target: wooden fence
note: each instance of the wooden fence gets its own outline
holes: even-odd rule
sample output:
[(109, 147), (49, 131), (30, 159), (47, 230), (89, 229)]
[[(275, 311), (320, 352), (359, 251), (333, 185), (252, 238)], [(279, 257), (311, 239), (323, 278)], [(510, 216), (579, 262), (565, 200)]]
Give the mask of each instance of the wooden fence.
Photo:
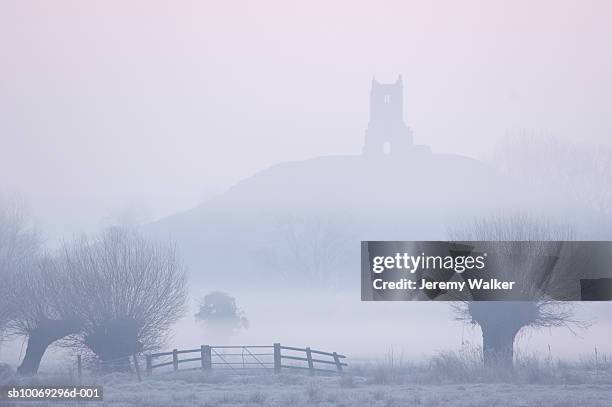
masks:
[[(342, 373), (347, 364), (341, 360), (347, 357), (335, 352), (325, 352), (308, 348), (302, 348), (283, 346), (278, 342), (270, 346), (257, 346), (253, 345), (239, 346), (217, 346), (203, 345), (199, 348), (183, 350), (174, 349), (173, 351), (150, 354), (145, 355), (146, 365), (146, 374), (151, 375), (154, 369), (172, 366), (172, 370), (177, 371), (180, 365), (191, 364), (190, 368), (198, 368), (205, 370), (216, 368), (222, 368), (231, 370), (248, 369), (263, 369), (272, 371), (279, 374), (282, 369), (296, 369), (309, 371), (309, 373), (322, 372)], [(200, 366), (192, 366), (196, 363)]]

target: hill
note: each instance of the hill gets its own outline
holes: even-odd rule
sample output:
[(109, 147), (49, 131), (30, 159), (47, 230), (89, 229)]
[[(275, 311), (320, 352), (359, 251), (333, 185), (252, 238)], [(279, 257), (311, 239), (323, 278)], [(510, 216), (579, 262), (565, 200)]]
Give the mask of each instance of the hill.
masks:
[[(544, 196), (513, 182), (479, 161), (458, 155), (422, 153), (414, 152), (403, 157), (329, 156), (275, 165), (239, 182), (223, 194), (191, 210), (168, 217), (146, 227), (147, 232), (163, 238), (169, 237), (176, 242), (195, 279), (230, 282), (239, 277), (253, 283), (296, 280), (312, 283), (330, 279), (340, 281), (342, 276), (353, 275), (359, 270), (359, 240), (444, 240), (448, 238), (448, 230), (475, 218), (511, 212), (542, 211), (548, 216), (567, 218), (568, 209), (563, 207), (558, 197)], [(554, 213), (548, 208), (556, 208)]]

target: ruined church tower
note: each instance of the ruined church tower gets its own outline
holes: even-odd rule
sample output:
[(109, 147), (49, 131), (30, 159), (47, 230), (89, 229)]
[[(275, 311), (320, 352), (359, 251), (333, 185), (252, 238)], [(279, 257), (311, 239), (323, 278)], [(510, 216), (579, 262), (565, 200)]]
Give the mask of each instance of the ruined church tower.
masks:
[(401, 74), (395, 83), (387, 84), (380, 83), (373, 77), (370, 95), (370, 118), (365, 138), (365, 143), (363, 149), (364, 155), (402, 154), (410, 151), (413, 145), (413, 139), (412, 132), (404, 122), (403, 115), (403, 86)]

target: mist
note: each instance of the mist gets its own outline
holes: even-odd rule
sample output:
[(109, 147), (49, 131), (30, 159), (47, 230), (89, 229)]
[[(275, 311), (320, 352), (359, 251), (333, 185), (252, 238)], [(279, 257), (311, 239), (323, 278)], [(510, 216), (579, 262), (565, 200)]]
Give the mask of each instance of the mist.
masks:
[(0, 47), (4, 59), (0, 67), (0, 154), (0, 189), (24, 196), (51, 241), (84, 231), (92, 232), (112, 222), (117, 213), (139, 212), (136, 221), (151, 221), (194, 206), (222, 192), (237, 181), (273, 164), (325, 155), (360, 153), (367, 120), (369, 84), (373, 75), (383, 82), (391, 82), (401, 72), (405, 83), (405, 119), (414, 131), (416, 142), (430, 145), (435, 152), (449, 152), (479, 157), (493, 149), (500, 137), (522, 129), (582, 142), (609, 144), (612, 53), (608, 45), (610, 4), (605, 1), (590, 2), (588, 8), (567, 1), (517, 2), (498, 1), (438, 2), (288, 2), (284, 1), (246, 2), (149, 2), (31, 2), (5, 1), (0, 7)]
[[(612, 49), (609, 45), (612, 2), (594, 1), (587, 7), (568, 1), (369, 2), (327, 1), (293, 2), (268, 0), (261, 2), (41, 2), (3, 1), (0, 7), (0, 192), (23, 199), (49, 250), (81, 234), (94, 234), (111, 225), (128, 225), (162, 240), (175, 242), (189, 272), (189, 309), (173, 329), (168, 349), (199, 346), (210, 339), (195, 317), (198, 299), (217, 289), (233, 295), (251, 325), (230, 338), (231, 343), (283, 344), (338, 349), (357, 359), (380, 358), (392, 348), (411, 360), (480, 341), (479, 328), (457, 320), (447, 303), (362, 303), (359, 299), (359, 240), (446, 239), (453, 222), (472, 218), (481, 211), (530, 210), (570, 224), (581, 239), (609, 239), (610, 207), (590, 205), (582, 196), (567, 196), (580, 185), (594, 195), (609, 189), (609, 167), (596, 167), (562, 185), (549, 182), (557, 172), (540, 177), (538, 168), (521, 165), (539, 159), (509, 150), (503, 141), (518, 134), (553, 138), (563, 145), (580, 145), (581, 155), (567, 154), (578, 170), (592, 162), (590, 152), (612, 149)], [(440, 183), (455, 171), (483, 187), (479, 192), (467, 191), (452, 179), (452, 198), (430, 194), (431, 200), (415, 202), (408, 189), (386, 199), (369, 192), (372, 185), (392, 187), (405, 173), (410, 181), (429, 165), (426, 157), (396, 163), (360, 161), (368, 119), (369, 92), (373, 79), (392, 84), (400, 73), (404, 83), (404, 120), (413, 131), (415, 143), (429, 146), (437, 161), (431, 177)], [(595, 350), (611, 353), (609, 305), (581, 304), (577, 315), (594, 323), (588, 330), (575, 334), (560, 328), (523, 332), (516, 347), (527, 353), (549, 352), (574, 360)], [(302, 241), (314, 240), (309, 216), (331, 225), (322, 238), (339, 257), (316, 271), (331, 278), (305, 282), (297, 273), (277, 279), (293, 261), (282, 226), (295, 227)], [(17, 364), (23, 344), (13, 341), (0, 347), (1, 358)], [(560, 171), (564, 163), (543, 160)], [(427, 189), (429, 178), (420, 178), (420, 188)], [(290, 226), (288, 217), (305, 222)]]

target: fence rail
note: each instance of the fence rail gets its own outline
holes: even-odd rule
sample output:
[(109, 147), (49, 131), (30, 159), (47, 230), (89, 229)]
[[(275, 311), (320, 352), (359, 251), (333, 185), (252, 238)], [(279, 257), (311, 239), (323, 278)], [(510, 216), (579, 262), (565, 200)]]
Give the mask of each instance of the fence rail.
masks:
[[(203, 345), (199, 348), (182, 350), (176, 349), (171, 351), (149, 354), (145, 355), (146, 375), (151, 375), (154, 369), (171, 366), (174, 371), (179, 370), (179, 366), (190, 363), (199, 362), (199, 369), (208, 370), (215, 368), (221, 368), (233, 370), (242, 369), (259, 369), (272, 370), (276, 373), (280, 373), (282, 369), (308, 370), (311, 375), (317, 372), (342, 373), (344, 367), (349, 365), (342, 360), (347, 356), (332, 352), (326, 352), (309, 348), (302, 348), (287, 346), (282, 346), (279, 342), (272, 345), (217, 346)], [(192, 356), (185, 358), (180, 358), (181, 354)]]

